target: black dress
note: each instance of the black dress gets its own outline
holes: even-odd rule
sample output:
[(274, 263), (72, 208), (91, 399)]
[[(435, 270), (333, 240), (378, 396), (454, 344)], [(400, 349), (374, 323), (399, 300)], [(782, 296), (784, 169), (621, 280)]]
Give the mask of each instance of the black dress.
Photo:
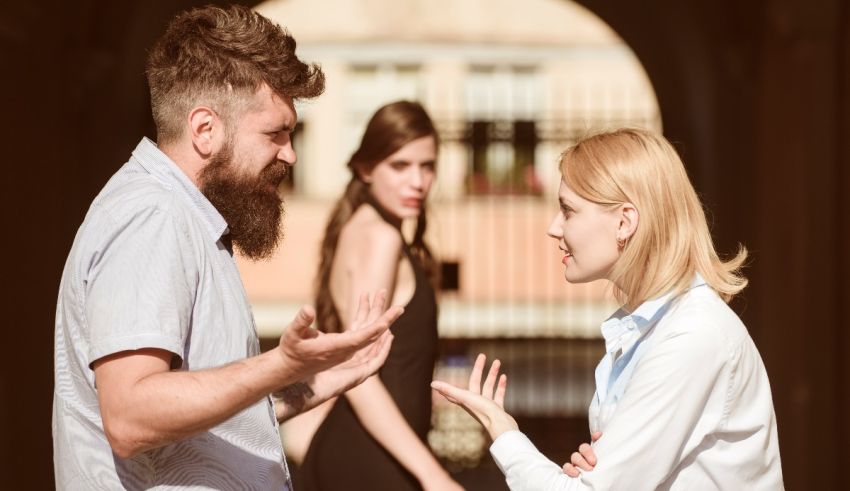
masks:
[[(418, 480), (403, 468), (362, 426), (347, 398), (341, 395), (315, 434), (301, 467), (297, 472), (295, 485), (296, 491), (382, 491), (421, 490)], [(394, 338), (388, 358), (378, 374), (407, 422), (419, 438), (425, 442), (431, 421), (431, 383), (437, 349), (437, 309), (435, 293), (418, 259), (405, 242), (402, 250), (412, 266), (415, 278), (415, 291), (404, 312), (391, 327)], [(376, 208), (383, 217), (382, 210)]]

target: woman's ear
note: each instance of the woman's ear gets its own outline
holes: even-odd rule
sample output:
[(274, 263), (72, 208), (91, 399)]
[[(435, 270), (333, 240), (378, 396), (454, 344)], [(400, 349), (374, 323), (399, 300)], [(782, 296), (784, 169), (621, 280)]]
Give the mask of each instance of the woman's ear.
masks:
[(632, 237), (636, 230), (639, 222), (639, 214), (637, 208), (632, 204), (627, 202), (620, 206), (620, 222), (617, 234), (617, 238), (618, 242), (625, 242)]
[(371, 169), (368, 169), (366, 165), (357, 163), (356, 162), (353, 166), (354, 171), (360, 180), (370, 185), (372, 181), (371, 176)]

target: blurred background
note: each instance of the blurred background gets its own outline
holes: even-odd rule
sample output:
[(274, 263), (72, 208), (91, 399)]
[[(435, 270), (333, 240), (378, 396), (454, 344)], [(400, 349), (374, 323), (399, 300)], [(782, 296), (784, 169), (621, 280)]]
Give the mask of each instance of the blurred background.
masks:
[[(566, 285), (556, 243), (544, 234), (557, 208), (558, 156), (577, 136), (620, 125), (661, 129), (660, 113), (652, 85), (635, 53), (604, 21), (581, 5), (565, 1), (461, 0), (438, 2), (273, 0), (256, 5), (258, 11), (289, 29), (299, 42), (299, 57), (320, 63), (328, 78), (327, 89), (321, 98), (298, 105), (299, 125), (293, 139), (300, 160), (284, 189), (287, 211), (285, 244), (270, 262), (239, 262), (261, 335), (272, 348), (300, 305), (311, 300), (320, 244), (329, 212), (351, 177), (344, 164), (358, 145), (369, 116), (381, 105), (400, 99), (420, 100), (435, 120), (441, 139), (436, 188), (431, 196), (428, 240), (443, 265), (439, 328), (441, 347), (435, 378), (463, 383), (479, 350), (501, 359), (512, 381), (505, 405), (514, 416), (528, 422), (530, 437), (557, 461), (566, 461), (575, 441), (587, 440), (587, 407), (594, 390), (593, 370), (604, 350), (598, 324), (616, 309), (603, 284)], [(461, 409), (436, 398), (430, 443), (434, 451), (469, 489), (500, 489), (503, 479), (488, 456), (486, 439), (478, 424)], [(292, 420), (282, 427), (287, 454), (297, 467), (309, 443), (309, 416)]]
[[(610, 127), (635, 126), (661, 130), (676, 145), (706, 206), (719, 251), (732, 254), (739, 242), (751, 249), (750, 286), (732, 305), (745, 321), (764, 358), (772, 384), (787, 489), (850, 489), (843, 467), (850, 463), (850, 370), (843, 354), (850, 348), (847, 320), (850, 237), (850, 143), (850, 4), (840, 0), (672, 1), (618, 2), (614, 0), (271, 0), (245, 3), (289, 29), (298, 41), (300, 58), (321, 63), (329, 81), (324, 96), (300, 106), (295, 142), (300, 161), (282, 190), (287, 202), (286, 241), (273, 259), (259, 264), (238, 260), (264, 346), (272, 346), (298, 306), (311, 301), (318, 246), (329, 209), (349, 178), (345, 164), (373, 110), (400, 98), (420, 100), (435, 119), (441, 138), (437, 183), (430, 204), (429, 240), (443, 264), (437, 378), (462, 382), (479, 350), (501, 358), (512, 379), (507, 405), (534, 442), (552, 459), (561, 463), (587, 435), (586, 409), (593, 391), (593, 370), (604, 349), (597, 327), (615, 308), (604, 284), (569, 285), (564, 282), (556, 248), (544, 231), (556, 209), (557, 155), (580, 135)], [(154, 137), (143, 70), (146, 51), (176, 11), (210, 2), (187, 0), (164, 2), (81, 0), (72, 5), (62, 2), (5, 2), (0, 18), (0, 81), (3, 115), (5, 255), (7, 259), (6, 338), (0, 386), (0, 461), (11, 490), (53, 488), (50, 431), (53, 317), (61, 267), (91, 199), (143, 135)], [(468, 489), (504, 489), (482, 434), (464, 413), (436, 400), (431, 446)], [(283, 427), (287, 451), (296, 463), (303, 443), (293, 425)]]

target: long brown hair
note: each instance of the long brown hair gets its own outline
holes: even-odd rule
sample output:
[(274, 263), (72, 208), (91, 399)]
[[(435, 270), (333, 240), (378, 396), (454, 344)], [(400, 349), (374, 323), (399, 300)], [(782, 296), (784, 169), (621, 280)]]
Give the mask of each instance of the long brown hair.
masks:
[[(438, 141), (437, 131), (431, 119), (419, 102), (399, 101), (384, 106), (377, 110), (368, 123), (359, 147), (352, 155), (347, 165), (353, 175), (342, 196), (335, 205), (328, 222), (321, 247), (321, 261), (316, 279), (315, 298), (318, 328), (325, 332), (342, 332), (341, 321), (330, 292), (330, 277), (340, 233), (343, 227), (362, 204), (370, 200), (369, 185), (362, 180), (358, 171), (368, 171), (408, 143), (419, 138), (431, 136)], [(421, 263), (432, 284), (436, 285), (438, 278), (437, 262), (424, 240), (427, 223), (427, 214), (424, 206), (418, 218), (413, 240), (410, 245), (411, 250)]]

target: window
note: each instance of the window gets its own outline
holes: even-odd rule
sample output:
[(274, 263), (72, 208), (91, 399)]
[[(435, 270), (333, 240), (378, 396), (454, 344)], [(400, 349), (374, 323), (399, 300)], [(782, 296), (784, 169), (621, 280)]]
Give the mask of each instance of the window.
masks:
[(538, 141), (536, 121), (523, 120), (511, 121), (479, 121), (470, 122), (468, 142), (470, 153), (471, 170), (467, 178), (467, 190), (472, 194), (541, 194), (542, 186), (534, 171), (534, 165)]
[(468, 120), (465, 141), (469, 152), (466, 188), (469, 194), (541, 194), (542, 186), (535, 172), (535, 160), (538, 156), (537, 146), (540, 141), (536, 119), (540, 113), (540, 81), (535, 67), (523, 66), (500, 66), (472, 65), (467, 82), (466, 101)]

